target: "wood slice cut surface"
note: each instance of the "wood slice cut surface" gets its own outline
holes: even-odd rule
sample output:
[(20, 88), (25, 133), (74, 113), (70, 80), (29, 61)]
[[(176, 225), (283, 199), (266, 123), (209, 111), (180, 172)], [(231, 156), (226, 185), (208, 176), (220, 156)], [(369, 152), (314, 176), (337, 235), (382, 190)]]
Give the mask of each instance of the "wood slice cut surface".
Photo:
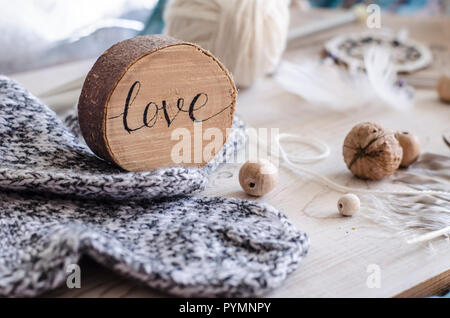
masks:
[(86, 142), (97, 155), (129, 171), (145, 171), (163, 167), (179, 165), (188, 166), (201, 166), (209, 162), (222, 147), (232, 124), (236, 98), (236, 88), (229, 74), (222, 64), (208, 52), (195, 45), (178, 41), (162, 35), (154, 35), (131, 39), (117, 44), (105, 52), (94, 65), (85, 82), (79, 102), (79, 113), (80, 125)]

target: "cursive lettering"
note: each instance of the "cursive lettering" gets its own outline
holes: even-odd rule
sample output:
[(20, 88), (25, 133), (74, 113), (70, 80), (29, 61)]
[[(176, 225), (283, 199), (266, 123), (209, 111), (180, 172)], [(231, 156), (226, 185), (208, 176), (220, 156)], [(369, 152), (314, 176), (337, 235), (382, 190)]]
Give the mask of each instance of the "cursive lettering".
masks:
[(152, 101), (147, 103), (142, 114), (142, 125), (132, 128), (129, 125), (128, 119), (130, 108), (133, 107), (135, 101), (141, 89), (141, 84), (139, 81), (135, 81), (130, 88), (127, 95), (122, 113), (116, 116), (107, 119), (113, 119), (122, 118), (122, 121), (124, 130), (131, 134), (133, 132), (145, 128), (150, 128), (154, 127), (158, 120), (158, 114), (162, 111), (165, 122), (169, 128), (180, 113), (187, 113), (192, 122), (204, 122), (219, 115), (227, 109), (231, 107), (231, 103), (216, 113), (206, 118), (199, 118), (195, 115), (197, 111), (207, 106), (208, 100), (208, 95), (205, 93), (200, 93), (196, 94), (190, 103), (188, 109), (185, 109), (185, 100), (181, 97), (177, 99), (176, 106), (177, 111), (171, 118), (168, 111), (168, 104), (166, 100), (161, 100), (161, 106)]

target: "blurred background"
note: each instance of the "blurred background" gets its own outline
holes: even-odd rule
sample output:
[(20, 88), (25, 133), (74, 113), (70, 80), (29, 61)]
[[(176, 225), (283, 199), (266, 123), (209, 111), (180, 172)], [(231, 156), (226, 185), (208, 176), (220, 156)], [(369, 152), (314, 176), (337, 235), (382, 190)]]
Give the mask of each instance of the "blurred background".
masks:
[[(163, 27), (162, 13), (166, 0), (82, 0), (72, 1), (50, 0), (0, 0), (0, 46), (2, 50), (0, 57), (0, 74), (10, 74), (33, 70), (63, 63), (96, 57), (113, 44), (141, 33), (160, 33)], [(392, 0), (370, 1), (338, 0), (291, 0), (294, 4), (298, 5), (304, 12), (317, 7), (331, 9), (349, 8), (358, 3), (376, 3), (385, 11), (393, 12), (403, 15), (415, 15), (432, 16), (449, 14), (450, 10), (449, 0)]]

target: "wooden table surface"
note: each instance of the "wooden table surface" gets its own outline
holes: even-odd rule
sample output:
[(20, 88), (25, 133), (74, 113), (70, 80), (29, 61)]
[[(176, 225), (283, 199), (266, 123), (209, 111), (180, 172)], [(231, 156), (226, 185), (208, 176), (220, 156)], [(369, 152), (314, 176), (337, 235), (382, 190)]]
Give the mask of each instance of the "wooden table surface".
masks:
[[(339, 194), (310, 180), (297, 176), (281, 167), (279, 184), (273, 192), (256, 200), (268, 203), (282, 210), (296, 227), (308, 233), (311, 241), (310, 251), (297, 270), (289, 276), (284, 285), (267, 295), (271, 297), (366, 297), (427, 296), (440, 293), (450, 288), (450, 243), (443, 238), (432, 241), (435, 251), (431, 254), (426, 244), (408, 245), (402, 240), (392, 238), (391, 233), (359, 215), (349, 218), (340, 217), (337, 212), (336, 203)], [(283, 132), (320, 138), (331, 147), (331, 155), (328, 159), (308, 167), (343, 184), (361, 187), (389, 187), (389, 181), (373, 183), (365, 182), (353, 178), (345, 166), (341, 153), (343, 139), (354, 124), (363, 121), (376, 121), (387, 127), (414, 132), (420, 137), (424, 151), (450, 155), (450, 149), (442, 142), (442, 134), (450, 128), (450, 106), (439, 102), (435, 90), (417, 90), (415, 108), (405, 113), (399, 113), (375, 106), (350, 112), (333, 112), (307, 103), (303, 100), (282, 90), (271, 77), (267, 77), (248, 89), (241, 90), (238, 99), (237, 113), (252, 127), (278, 128)], [(82, 289), (69, 289), (64, 286), (44, 296), (53, 297), (161, 297), (166, 296), (135, 281), (124, 278), (88, 259), (81, 261)], [(430, 46), (437, 61), (432, 68), (422, 71), (419, 75), (432, 77), (442, 70), (450, 71), (450, 18), (403, 18), (391, 16), (382, 16), (382, 25), (393, 28), (408, 27), (410, 36), (426, 43)], [(44, 90), (43, 82), (50, 86), (86, 73), (93, 61), (85, 61), (36, 72), (12, 76), (36, 94)], [(237, 176), (239, 164), (227, 164), (214, 174), (205, 195), (215, 195), (254, 200), (241, 191)], [(324, 34), (290, 44), (285, 58), (296, 59), (317, 55), (324, 40), (337, 33), (352, 30), (363, 30), (363, 26), (353, 25), (335, 29)], [(369, 274), (366, 270), (370, 264), (377, 264), (381, 270), (381, 288), (369, 288), (366, 283)], [(331, 13), (316, 11), (307, 17), (297, 15), (293, 16), (293, 24), (303, 23)], [(71, 103), (76, 103), (76, 97), (72, 97)]]

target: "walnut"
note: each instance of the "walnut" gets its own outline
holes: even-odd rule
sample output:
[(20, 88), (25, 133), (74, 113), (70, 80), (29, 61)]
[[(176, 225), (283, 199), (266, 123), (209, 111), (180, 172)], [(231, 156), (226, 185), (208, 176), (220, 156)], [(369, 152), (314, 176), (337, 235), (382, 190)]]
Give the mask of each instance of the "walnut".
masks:
[(374, 123), (366, 122), (357, 125), (353, 127), (344, 140), (343, 153), (344, 159), (348, 167), (353, 174), (361, 178), (373, 180), (379, 180), (388, 176), (395, 172), (399, 167), (402, 160), (403, 150), (395, 136), (395, 132), (390, 130), (383, 129), (380, 125)]

